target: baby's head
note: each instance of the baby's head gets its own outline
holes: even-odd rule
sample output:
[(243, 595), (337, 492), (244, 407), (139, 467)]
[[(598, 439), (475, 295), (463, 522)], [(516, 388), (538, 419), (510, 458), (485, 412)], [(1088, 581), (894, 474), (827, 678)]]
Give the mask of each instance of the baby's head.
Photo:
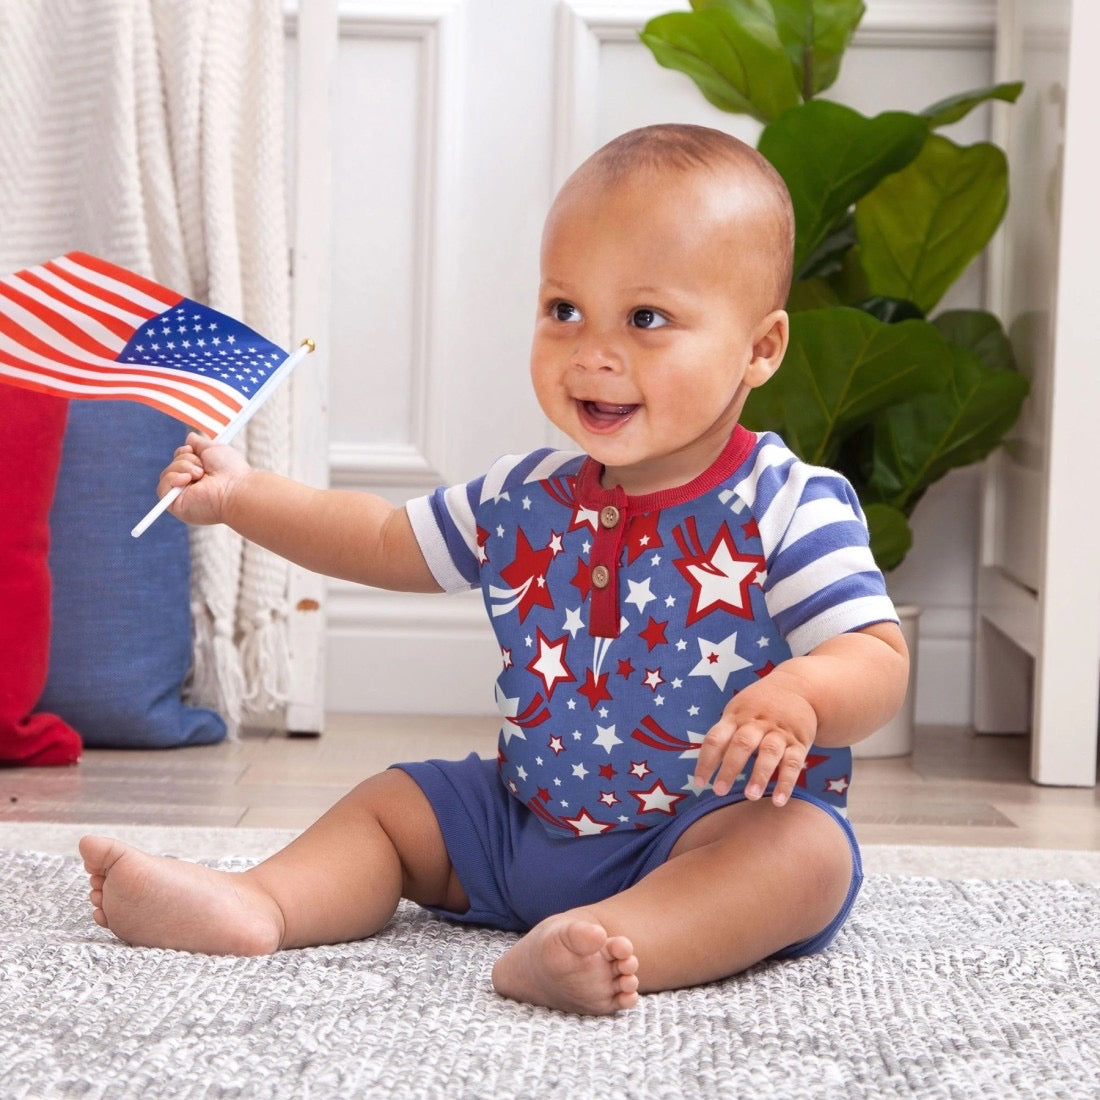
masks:
[(757, 285), (770, 291), (763, 300), (764, 311), (783, 307), (790, 289), (794, 242), (794, 214), (786, 184), (774, 167), (751, 146), (723, 131), (691, 124), (659, 124), (633, 130), (616, 137), (589, 157), (564, 184), (548, 217), (548, 227), (558, 209), (580, 195), (612, 193), (629, 185), (653, 189), (654, 201), (659, 194), (674, 203), (688, 201), (692, 195), (708, 195), (709, 203), (695, 215), (710, 219), (715, 247), (728, 240), (738, 248), (737, 266), (751, 265), (759, 269)]
[(779, 365), (787, 344), (787, 318), (783, 308), (791, 279), (793, 216), (788, 192), (775, 170), (753, 148), (722, 132), (698, 126), (661, 125), (628, 132), (596, 151), (565, 183), (548, 213), (541, 252), (542, 279), (532, 356), (532, 376), (541, 405), (551, 420), (605, 466), (607, 478), (636, 493), (681, 484), (700, 473), (722, 452), (750, 389), (763, 383)]

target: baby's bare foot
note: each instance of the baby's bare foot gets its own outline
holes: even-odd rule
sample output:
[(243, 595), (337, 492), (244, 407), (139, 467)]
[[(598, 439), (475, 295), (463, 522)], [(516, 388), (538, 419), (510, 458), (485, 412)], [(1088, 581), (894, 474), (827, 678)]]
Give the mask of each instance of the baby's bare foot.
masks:
[(606, 1015), (635, 1006), (638, 999), (637, 959), (630, 941), (624, 936), (609, 936), (602, 924), (575, 913), (565, 913), (542, 921), (496, 962), (491, 979), (497, 992), (515, 1000), (587, 1015)]
[(131, 945), (161, 947), (219, 955), (262, 955), (279, 949), (284, 921), (276, 902), (242, 875), (223, 872), (181, 860), (149, 855), (127, 844), (105, 837), (85, 836), (78, 845), (90, 878), (90, 896), (95, 921)]

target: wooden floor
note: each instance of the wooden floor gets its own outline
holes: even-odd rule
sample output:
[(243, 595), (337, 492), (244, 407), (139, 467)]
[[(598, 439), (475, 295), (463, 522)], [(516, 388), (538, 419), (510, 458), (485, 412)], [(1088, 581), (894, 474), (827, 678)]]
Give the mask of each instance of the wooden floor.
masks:
[[(0, 821), (21, 821), (303, 828), (359, 780), (395, 761), (494, 753), (497, 725), (489, 718), (450, 719), (383, 716), (333, 715), (320, 739), (291, 739), (280, 733), (252, 731), (238, 741), (212, 746), (159, 751), (88, 750), (78, 767), (0, 770)], [(1042, 788), (1027, 780), (1028, 739), (979, 736), (957, 728), (934, 727), (919, 729), (912, 757), (858, 760), (849, 802), (850, 818), (863, 843), (959, 845), (1100, 850), (1100, 788)]]

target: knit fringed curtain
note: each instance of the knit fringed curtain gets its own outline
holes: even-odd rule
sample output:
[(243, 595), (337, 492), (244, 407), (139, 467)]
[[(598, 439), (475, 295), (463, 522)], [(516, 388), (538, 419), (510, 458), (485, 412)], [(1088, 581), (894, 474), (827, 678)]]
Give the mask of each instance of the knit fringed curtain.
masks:
[[(284, 346), (289, 344), (289, 295), (284, 137), (284, 48), (281, 0), (82, 0), (0, 0), (0, 272), (11, 271), (80, 248), (136, 270), (242, 320)], [(286, 566), (222, 527), (195, 530), (192, 537), (195, 656), (190, 699), (218, 710), (233, 730), (247, 720), (278, 721), (288, 682)], [(254, 464), (281, 471), (289, 466), (289, 397), (278, 392), (251, 423), (240, 446)]]

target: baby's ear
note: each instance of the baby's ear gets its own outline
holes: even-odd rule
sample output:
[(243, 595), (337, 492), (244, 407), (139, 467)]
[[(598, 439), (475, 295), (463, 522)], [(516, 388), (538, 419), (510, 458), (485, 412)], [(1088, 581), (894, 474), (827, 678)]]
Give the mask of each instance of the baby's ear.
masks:
[(789, 338), (789, 320), (787, 312), (781, 309), (774, 311), (761, 320), (754, 335), (753, 354), (744, 377), (744, 383), (751, 388), (755, 388), (767, 382), (779, 367), (785, 354)]

